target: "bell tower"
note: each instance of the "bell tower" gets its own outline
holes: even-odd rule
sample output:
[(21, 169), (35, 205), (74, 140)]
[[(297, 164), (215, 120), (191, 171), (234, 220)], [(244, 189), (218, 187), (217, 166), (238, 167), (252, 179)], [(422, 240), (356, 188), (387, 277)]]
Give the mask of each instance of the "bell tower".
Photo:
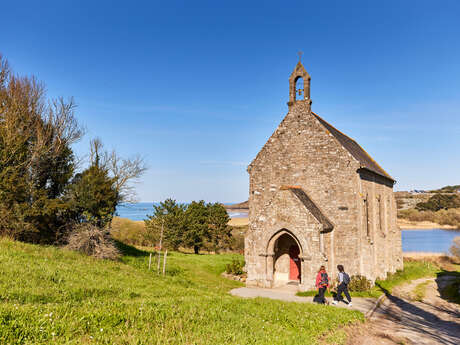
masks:
[(305, 102), (311, 112), (311, 104), (312, 102), (310, 98), (310, 84), (311, 78), (300, 61), (302, 53), (299, 51), (299, 60), (294, 70), (291, 74), (289, 80), (289, 100), (288, 105), (290, 110), (293, 105), (297, 102)]

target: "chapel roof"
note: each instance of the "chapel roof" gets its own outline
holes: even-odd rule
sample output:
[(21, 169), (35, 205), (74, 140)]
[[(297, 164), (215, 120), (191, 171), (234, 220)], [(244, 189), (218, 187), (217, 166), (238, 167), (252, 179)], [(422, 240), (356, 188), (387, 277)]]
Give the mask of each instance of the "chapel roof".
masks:
[(328, 132), (332, 134), (339, 142), (360, 164), (362, 168), (389, 179), (394, 182), (395, 180), (354, 140), (343, 133), (330, 124), (318, 115), (312, 111), (313, 116), (315, 116), (322, 125), (326, 128)]
[(308, 195), (300, 186), (281, 186), (280, 189), (283, 190), (290, 190), (321, 224), (323, 227), (323, 232), (329, 232), (333, 230), (334, 226), (332, 222), (324, 214), (318, 206)]

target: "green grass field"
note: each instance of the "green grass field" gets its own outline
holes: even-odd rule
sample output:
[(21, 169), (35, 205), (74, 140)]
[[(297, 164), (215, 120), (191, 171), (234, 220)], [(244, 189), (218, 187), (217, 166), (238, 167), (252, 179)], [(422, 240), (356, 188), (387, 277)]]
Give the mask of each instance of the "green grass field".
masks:
[(317, 344), (319, 339), (343, 325), (364, 320), (362, 314), (355, 311), (310, 304), (287, 303), (263, 299), (242, 299), (228, 295), (229, 290), (243, 284), (222, 278), (220, 274), (235, 255), (200, 255), (173, 253), (168, 257), (167, 277), (158, 276), (147, 269), (148, 253), (125, 247), (127, 253), (119, 262), (101, 261), (62, 249), (26, 244), (0, 238), (0, 344), (245, 344)]

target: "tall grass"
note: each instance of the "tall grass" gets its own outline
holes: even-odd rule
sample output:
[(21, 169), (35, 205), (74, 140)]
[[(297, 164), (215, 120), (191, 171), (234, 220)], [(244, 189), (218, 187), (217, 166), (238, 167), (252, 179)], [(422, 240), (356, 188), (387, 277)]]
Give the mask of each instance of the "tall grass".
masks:
[(126, 218), (114, 217), (112, 221), (111, 228), (111, 236), (115, 239), (124, 243), (132, 245), (145, 246), (152, 245), (146, 236), (146, 230), (144, 221), (133, 221)]
[(2, 239), (0, 245), (0, 344), (7, 344), (238, 344), (318, 344), (318, 339), (328, 332), (348, 323), (363, 320), (363, 316), (359, 312), (316, 305), (289, 303), (264, 299), (242, 299), (228, 295), (229, 290), (243, 284), (222, 278), (220, 274), (234, 258), (243, 258), (235, 254), (213, 255), (195, 255), (172, 252), (168, 257), (167, 276), (162, 276), (148, 270), (148, 253), (124, 245), (125, 255), (118, 261), (97, 260), (79, 253), (53, 247), (31, 245)]

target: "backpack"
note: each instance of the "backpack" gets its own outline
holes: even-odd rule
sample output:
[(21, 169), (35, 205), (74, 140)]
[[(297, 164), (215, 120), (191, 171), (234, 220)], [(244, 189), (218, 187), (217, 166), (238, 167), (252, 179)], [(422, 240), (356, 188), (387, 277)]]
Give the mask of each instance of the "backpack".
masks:
[(319, 284), (321, 286), (327, 286), (328, 284), (328, 274), (325, 272), (321, 272), (321, 280)]
[(344, 272), (343, 273), (343, 281), (347, 286), (350, 282), (350, 278), (348, 274)]

